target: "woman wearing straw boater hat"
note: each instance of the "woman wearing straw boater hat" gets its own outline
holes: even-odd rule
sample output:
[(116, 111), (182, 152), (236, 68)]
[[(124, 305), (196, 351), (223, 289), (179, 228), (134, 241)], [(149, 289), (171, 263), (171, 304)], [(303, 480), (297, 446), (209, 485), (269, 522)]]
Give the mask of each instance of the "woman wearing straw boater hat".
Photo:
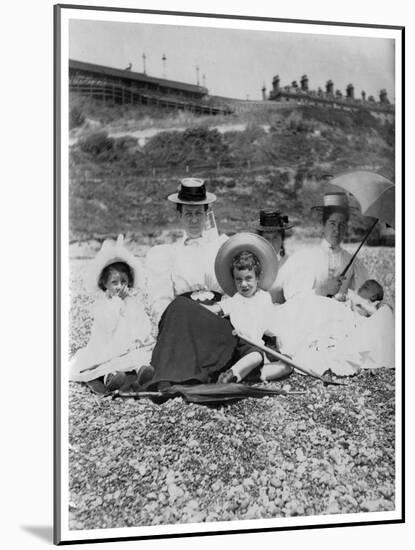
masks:
[(393, 333), (393, 315), (388, 307), (380, 307), (370, 318), (362, 317), (346, 302), (341, 301), (344, 293), (349, 290), (348, 299), (352, 298), (354, 289), (362, 298), (362, 290), (371, 282), (363, 264), (355, 259), (343, 278), (342, 274), (353, 256), (341, 247), (346, 232), (350, 209), (347, 197), (344, 193), (329, 192), (324, 195), (323, 202), (312, 209), (322, 215), (322, 242), (317, 246), (311, 246), (293, 254), (286, 262), (284, 293), (287, 300), (284, 304), (275, 305), (268, 328), (278, 335), (281, 352), (291, 357), (294, 361), (320, 374), (329, 370), (334, 374), (340, 376), (354, 375), (362, 368), (390, 367), (394, 364), (394, 347), (389, 335)]
[(259, 214), (259, 220), (251, 226), (254, 231), (269, 241), (275, 250), (277, 254), (279, 262), (278, 269), (278, 274), (269, 291), (274, 303), (283, 303), (285, 300), (283, 291), (285, 272), (284, 266), (288, 258), (285, 250), (284, 243), (287, 232), (295, 226), (295, 223), (289, 221), (288, 216), (284, 214), (279, 210), (261, 210)]
[(160, 319), (167, 306), (178, 296), (185, 294), (191, 294), (194, 300), (213, 299), (215, 293), (223, 293), (216, 280), (214, 269), (214, 259), (219, 248), (226, 239), (225, 235), (219, 236), (215, 223), (211, 206), (216, 200), (216, 195), (207, 191), (204, 180), (196, 178), (186, 178), (181, 180), (178, 191), (167, 197), (175, 206), (183, 233), (182, 239), (172, 244), (165, 244), (152, 247), (148, 253), (146, 261), (150, 297), (156, 317)]
[(342, 192), (328, 192), (324, 195), (322, 204), (315, 205), (312, 210), (321, 214), (322, 232), (322, 239), (319, 245), (306, 248), (292, 255), (287, 261), (284, 267), (284, 295), (286, 300), (302, 293), (311, 291), (315, 294), (328, 297), (341, 296), (345, 294), (349, 288), (358, 289), (368, 277), (367, 271), (360, 260), (355, 260), (344, 276), (342, 272), (349, 262), (352, 256), (341, 245), (346, 235), (351, 208), (346, 194)]

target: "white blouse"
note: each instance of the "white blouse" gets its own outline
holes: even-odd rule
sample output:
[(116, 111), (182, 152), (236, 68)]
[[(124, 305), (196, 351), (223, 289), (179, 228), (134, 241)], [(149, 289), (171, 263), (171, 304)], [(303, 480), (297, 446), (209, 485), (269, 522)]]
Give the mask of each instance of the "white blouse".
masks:
[[(323, 239), (319, 246), (312, 246), (299, 251), (290, 256), (281, 268), (278, 274), (279, 282), (283, 289), (285, 299), (288, 300), (300, 293), (313, 291), (330, 277), (340, 275), (341, 271), (345, 268), (352, 256), (352, 255), (340, 246), (332, 249), (327, 241)], [(345, 278), (340, 290), (341, 293), (346, 293), (349, 288), (358, 289), (369, 276), (366, 269), (359, 259), (355, 259), (353, 263), (346, 273)]]
[(274, 307), (272, 302), (270, 293), (260, 289), (251, 297), (246, 297), (238, 293), (231, 297), (224, 298), (221, 302), (221, 307), (225, 316), (229, 316), (232, 326), (242, 334), (257, 342), (263, 344), (262, 337), (269, 330), (269, 317)]
[(220, 247), (227, 239), (226, 235), (218, 236), (209, 234), (196, 239), (185, 237), (173, 244), (158, 245), (151, 248), (146, 257), (147, 281), (149, 296), (155, 315), (159, 319), (166, 308), (175, 297), (181, 294), (198, 290), (209, 290), (224, 293), (216, 279), (214, 271), (214, 266), (216, 255)]

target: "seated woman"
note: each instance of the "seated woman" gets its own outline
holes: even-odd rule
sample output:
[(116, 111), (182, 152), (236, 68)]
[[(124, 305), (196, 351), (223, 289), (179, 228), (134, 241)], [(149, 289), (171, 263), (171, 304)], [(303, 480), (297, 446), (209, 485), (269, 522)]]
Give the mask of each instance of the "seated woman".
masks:
[(228, 237), (219, 235), (215, 226), (209, 228), (208, 223), (209, 206), (217, 199), (215, 195), (207, 191), (203, 180), (195, 178), (186, 178), (180, 181), (179, 191), (169, 196), (168, 200), (175, 203), (183, 231), (183, 238), (175, 243), (155, 246), (149, 250), (146, 261), (149, 298), (159, 323), (157, 342), (150, 362), (156, 371), (150, 385), (156, 388), (162, 382), (204, 382), (216, 380), (218, 373), (230, 364), (235, 350), (236, 340), (232, 333), (231, 325), (200, 306), (200, 303), (213, 303), (221, 299), (223, 292), (218, 283), (214, 271), (214, 261), (220, 247)]
[(253, 229), (260, 235), (267, 239), (274, 248), (277, 254), (279, 260), (277, 277), (269, 291), (274, 303), (285, 303), (285, 297), (283, 292), (285, 275), (285, 266), (287, 261), (287, 257), (284, 246), (286, 231), (294, 227), (295, 223), (290, 223), (287, 215), (283, 215), (280, 210), (261, 210), (258, 223), (253, 224)]
[[(347, 226), (350, 210), (346, 195), (342, 193), (327, 193), (322, 204), (313, 208), (322, 213), (323, 239), (320, 246), (309, 247), (294, 254), (284, 262), (278, 273), (276, 282), (271, 290), (278, 288), (280, 298), (273, 309), (269, 326), (278, 337), (279, 350), (320, 373), (330, 369), (337, 374), (355, 374), (359, 368), (384, 366), (389, 367), (394, 365), (394, 327), (393, 313), (390, 308), (381, 308), (368, 318), (352, 315), (350, 308), (345, 308), (343, 303), (328, 297), (333, 296), (344, 299), (348, 290), (352, 294), (354, 287), (361, 294), (365, 292), (365, 282), (368, 278), (367, 271), (359, 260), (355, 260), (344, 278), (340, 277), (341, 272), (348, 263), (351, 255), (341, 247)], [(264, 232), (265, 238), (273, 233)]]
[(284, 277), (283, 290), (286, 301), (298, 295), (311, 292), (316, 295), (328, 297), (344, 295), (349, 288), (358, 289), (369, 277), (366, 269), (359, 259), (355, 259), (345, 276), (340, 275), (352, 256), (341, 246), (347, 231), (347, 227), (350, 214), (350, 208), (346, 194), (330, 192), (324, 195), (323, 204), (315, 205), (312, 209), (322, 214), (322, 240), (319, 246), (309, 246), (293, 254), (287, 261), (284, 267)]

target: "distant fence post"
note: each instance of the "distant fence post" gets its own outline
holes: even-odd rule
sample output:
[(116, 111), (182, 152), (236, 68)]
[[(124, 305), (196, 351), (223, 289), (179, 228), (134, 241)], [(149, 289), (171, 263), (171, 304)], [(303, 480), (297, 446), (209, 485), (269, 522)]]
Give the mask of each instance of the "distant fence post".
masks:
[(186, 166), (185, 170), (187, 174), (189, 171), (189, 165), (186, 165)]
[(156, 174), (156, 170), (154, 166), (152, 169), (152, 175), (155, 176)]

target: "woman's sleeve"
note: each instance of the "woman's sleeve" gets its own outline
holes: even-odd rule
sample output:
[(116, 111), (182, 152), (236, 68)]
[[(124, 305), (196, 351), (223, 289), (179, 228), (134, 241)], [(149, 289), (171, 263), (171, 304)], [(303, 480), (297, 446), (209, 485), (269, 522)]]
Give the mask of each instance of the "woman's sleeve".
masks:
[(171, 245), (159, 245), (150, 249), (146, 257), (147, 285), (150, 303), (158, 321), (166, 308), (174, 298), (174, 290), (171, 275), (174, 251)]
[(315, 274), (312, 263), (313, 261), (312, 257), (301, 252), (297, 252), (288, 258), (282, 269), (280, 280), (282, 285), (285, 300), (288, 300), (299, 294), (312, 292), (315, 284)]
[(220, 248), (224, 242), (228, 239), (227, 235), (222, 234), (215, 240), (214, 245), (209, 246), (209, 250), (207, 253), (207, 266), (206, 271), (204, 275), (204, 284), (207, 289), (220, 293), (224, 293), (222, 289), (217, 281), (214, 268), (216, 256)]

